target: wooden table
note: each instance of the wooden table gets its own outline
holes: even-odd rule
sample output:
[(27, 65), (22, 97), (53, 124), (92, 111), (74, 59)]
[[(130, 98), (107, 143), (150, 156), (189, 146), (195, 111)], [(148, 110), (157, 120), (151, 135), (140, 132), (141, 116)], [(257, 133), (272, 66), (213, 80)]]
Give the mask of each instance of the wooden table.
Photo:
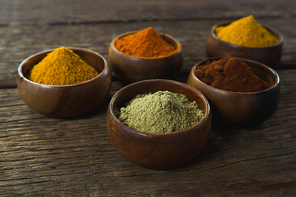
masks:
[[(296, 51), (296, 0), (250, 0), (226, 1), (215, 0), (193, 1), (188, 0), (176, 1), (160, 0), (140, 1), (122, 1), (74, 0), (70, 1), (54, 0), (1, 0), (0, 13), (0, 155), (0, 196), (158, 196), (296, 196)], [(19, 97), (15, 80), (18, 64), (27, 57), (37, 52), (61, 46), (72, 46), (90, 49), (100, 53), (108, 60), (108, 47), (114, 37), (124, 32), (142, 29), (151, 26), (161, 32), (169, 33), (183, 44), (185, 58), (182, 73), (175, 80), (186, 82), (191, 67), (197, 62), (206, 58), (205, 49), (206, 37), (212, 25), (219, 22), (235, 20), (253, 14), (259, 22), (277, 29), (285, 36), (283, 55), (280, 67), (276, 69), (281, 79), (281, 98), (277, 112), (260, 126), (246, 129), (212, 129), (210, 138), (203, 152), (190, 163), (173, 170), (150, 170), (133, 164), (119, 154), (110, 141), (106, 124), (106, 109), (112, 95), (125, 85), (114, 76), (109, 98), (100, 109), (79, 117), (59, 119), (44, 116), (30, 109)]]

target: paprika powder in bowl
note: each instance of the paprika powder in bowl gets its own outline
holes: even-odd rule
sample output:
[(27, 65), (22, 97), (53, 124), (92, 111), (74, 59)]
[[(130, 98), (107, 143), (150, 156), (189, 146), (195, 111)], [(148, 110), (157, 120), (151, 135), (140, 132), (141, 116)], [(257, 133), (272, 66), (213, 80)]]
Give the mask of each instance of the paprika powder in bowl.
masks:
[(201, 61), (194, 65), (189, 74), (187, 84), (197, 89), (205, 95), (209, 101), (213, 114), (213, 122), (216, 124), (224, 124), (228, 126), (252, 126), (257, 125), (268, 119), (275, 111), (278, 105), (280, 97), (280, 78), (276, 71), (269, 67), (261, 63), (255, 61), (239, 58), (226, 57), (222, 58), (212, 58)]
[(171, 78), (179, 74), (183, 63), (183, 52), (181, 44), (176, 39), (169, 35), (157, 32), (154, 28), (152, 27), (139, 31), (128, 32), (120, 35), (113, 39), (109, 48), (109, 58), (113, 72), (119, 79), (128, 82), (134, 82), (147, 79), (166, 78)]
[(227, 56), (238, 57), (252, 60), (260, 62), (272, 68), (276, 68), (279, 64), (281, 59), (283, 47), (284, 37), (282, 34), (271, 28), (257, 23), (253, 16), (249, 16), (233, 22), (225, 22), (219, 23), (213, 26), (210, 31), (207, 38), (206, 45), (206, 53), (209, 58), (214, 57), (220, 57)]
[[(95, 109), (103, 103), (108, 96), (110, 91), (112, 79), (111, 69), (110, 69), (106, 60), (99, 54), (93, 51), (87, 49), (71, 47), (61, 47), (54, 50), (52, 49), (40, 52), (33, 55), (22, 61), (18, 68), (17, 79), (16, 77), (18, 91), (20, 96), (27, 105), (34, 110), (42, 114), (53, 117), (70, 117), (83, 114)], [(64, 69), (53, 69), (49, 67), (55, 64)], [(80, 75), (87, 69), (88, 74)], [(78, 70), (72, 69), (77, 66)], [(48, 73), (44, 73), (44, 71), (49, 71)], [(96, 73), (93, 75), (90, 73)]]
[[(183, 83), (171, 80), (161, 79), (152, 79), (148, 80), (144, 80), (127, 85), (115, 93), (110, 102), (107, 111), (107, 125), (110, 137), (113, 144), (120, 153), (130, 161), (140, 166), (153, 169), (165, 169), (174, 168), (188, 162), (197, 156), (204, 148), (208, 140), (211, 127), (211, 111), (207, 99), (197, 90)], [(137, 96), (144, 94), (156, 94), (160, 91), (168, 91), (174, 94), (178, 94), (185, 95), (189, 102), (196, 103), (199, 109), (201, 109), (204, 117), (191, 127), (173, 132), (165, 133), (150, 133), (133, 129), (120, 121), (120, 118), (117, 114), (119, 108), (122, 112), (122, 107), (123, 107)], [(163, 115), (162, 110), (166, 110), (172, 106), (177, 106), (168, 100), (168, 102), (164, 102), (156, 109), (151, 110), (152, 117), (142, 116), (144, 114), (148, 113), (141, 101), (138, 108), (143, 108), (143, 112), (141, 115), (145, 121), (148, 119), (156, 119), (156, 124), (161, 125), (163, 117), (155, 118), (155, 117)], [(169, 128), (173, 124), (179, 121), (173, 121), (168, 118), (166, 124)], [(181, 119), (178, 117), (172, 117), (172, 119)], [(150, 130), (154, 128), (149, 126)], [(178, 112), (173, 115), (177, 116)]]

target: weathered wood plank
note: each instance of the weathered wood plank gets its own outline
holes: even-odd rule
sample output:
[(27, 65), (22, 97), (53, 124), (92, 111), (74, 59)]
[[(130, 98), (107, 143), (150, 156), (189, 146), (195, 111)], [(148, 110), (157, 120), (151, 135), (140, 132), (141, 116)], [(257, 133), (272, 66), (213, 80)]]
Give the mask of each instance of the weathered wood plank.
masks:
[[(28, 108), (19, 97), (16, 89), (4, 89), (0, 90), (0, 196), (54, 196), (58, 195), (77, 196), (108, 196), (150, 195), (187, 196), (200, 195), (204, 196), (219, 195), (233, 196), (250, 195), (261, 195), (290, 196), (296, 194), (296, 173), (295, 169), (296, 155), (296, 116), (295, 89), (296, 83), (295, 74), (296, 70), (278, 70), (281, 79), (282, 89), (280, 104), (274, 115), (260, 126), (248, 129), (227, 129), (213, 128), (210, 139), (201, 155), (189, 163), (177, 169), (161, 171), (147, 169), (134, 165), (121, 156), (112, 145), (108, 134), (106, 122), (106, 110), (109, 98), (101, 108), (91, 113), (76, 118), (60, 119), (46, 117), (35, 112)], [(112, 85), (111, 96), (125, 84), (115, 81)]]
[(295, 23), (296, 1), (257, 0), (223, 1), (214, 0), (204, 1), (141, 1), (107, 1), (87, 0), (83, 1), (31, 0), (2, 0), (0, 8), (0, 130), (0, 196), (161, 196), (296, 196), (296, 173), (295, 169), (296, 155), (296, 116), (295, 69), (277, 69), (281, 79), (282, 89), (280, 104), (274, 115), (260, 126), (247, 129), (229, 129), (213, 128), (209, 141), (203, 152), (191, 162), (177, 169), (160, 171), (146, 169), (132, 164), (120, 155), (111, 143), (106, 126), (106, 109), (111, 96), (125, 84), (114, 78), (109, 97), (100, 108), (88, 114), (76, 118), (58, 119), (43, 116), (28, 108), (19, 97), (15, 83), (15, 77), (19, 63), (28, 56), (40, 51), (61, 46), (73, 46), (91, 49), (100, 53), (108, 60), (108, 47), (112, 39), (119, 34), (152, 26), (159, 31), (171, 34), (183, 44), (185, 60), (182, 72), (176, 79), (185, 83), (189, 70), (198, 61), (205, 58), (205, 40), (210, 29), (215, 23), (252, 14), (262, 23), (273, 27), (284, 34), (285, 40), (283, 56), (281, 66), (295, 68), (296, 60)]
[(267, 18), (265, 17), (280, 18), (295, 17), (296, 2), (289, 0), (278, 1), (276, 0), (264, 0), (260, 1), (254, 0), (247, 0), (233, 1), (229, 0), (221, 1), (217, 0), (197, 1), (186, 0), (178, 1), (165, 0), (161, 1), (153, 0), (126, 1), (114, 0), (110, 1), (98, 0), (86, 0), (82, 1), (78, 0), (67, 1), (51, 0), (2, 0), (0, 10), (1, 16), (0, 25), (37, 24), (71, 24), (111, 22), (138, 21), (186, 20), (216, 18), (239, 18), (251, 14), (257, 17)]
[[(144, 22), (126, 23), (95, 24), (85, 25), (67, 25), (45, 26), (32, 26), (10, 27), (0, 27), (0, 36), (1, 40), (0, 45), (0, 88), (11, 87), (16, 87), (15, 78), (17, 72), (17, 68), (21, 61), (33, 54), (44, 50), (58, 47), (63, 45), (79, 47), (91, 49), (100, 53), (108, 60), (108, 50), (111, 40), (118, 35), (125, 32), (142, 29), (152, 26), (161, 32), (167, 33), (173, 36), (180, 41), (184, 49), (184, 63), (182, 72), (186, 75), (194, 64), (206, 57), (205, 48), (206, 38), (212, 25), (224, 20), (216, 19), (214, 20), (178, 21)], [(285, 38), (284, 48), (281, 67), (295, 67), (296, 63), (295, 50), (296, 52), (296, 33), (292, 24), (296, 24), (296, 18), (294, 19), (263, 19), (259, 22), (274, 27), (284, 34)]]

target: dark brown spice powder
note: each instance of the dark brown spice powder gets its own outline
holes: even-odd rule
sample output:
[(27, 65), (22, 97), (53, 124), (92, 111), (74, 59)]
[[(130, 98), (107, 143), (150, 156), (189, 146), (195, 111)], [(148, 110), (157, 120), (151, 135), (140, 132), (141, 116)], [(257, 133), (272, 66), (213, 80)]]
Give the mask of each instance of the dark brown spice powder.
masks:
[(251, 92), (260, 91), (266, 89), (271, 86), (267, 82), (260, 78), (253, 72), (252, 68), (238, 58), (232, 57), (225, 57), (219, 60), (211, 62), (207, 61), (205, 65), (198, 66), (194, 74), (202, 81), (207, 84), (219, 89), (236, 92)]

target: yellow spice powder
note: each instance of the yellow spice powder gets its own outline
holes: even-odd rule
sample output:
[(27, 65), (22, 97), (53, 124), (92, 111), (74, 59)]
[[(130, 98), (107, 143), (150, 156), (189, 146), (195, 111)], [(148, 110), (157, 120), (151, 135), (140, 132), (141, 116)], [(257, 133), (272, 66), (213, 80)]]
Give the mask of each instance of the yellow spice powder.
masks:
[(85, 62), (76, 54), (71, 50), (63, 46), (62, 46), (49, 53), (48, 55), (32, 68), (30, 76), (30, 80), (37, 83), (49, 85), (66, 85), (80, 83), (84, 81), (89, 80), (99, 74), (93, 67), (89, 65)]
[(218, 26), (215, 30), (217, 37), (226, 42), (237, 45), (247, 47), (264, 47), (276, 44), (280, 40), (277, 36), (270, 32), (260, 24), (256, 22), (254, 16), (250, 15), (250, 16), (242, 18), (238, 20), (233, 22), (227, 26)]

